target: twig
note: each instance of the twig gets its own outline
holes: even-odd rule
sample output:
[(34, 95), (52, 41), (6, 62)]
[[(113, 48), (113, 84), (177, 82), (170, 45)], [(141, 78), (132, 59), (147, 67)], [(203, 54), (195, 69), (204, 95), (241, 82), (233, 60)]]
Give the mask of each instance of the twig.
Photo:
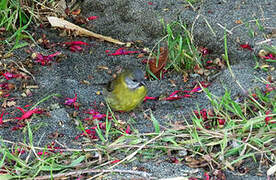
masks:
[(152, 175), (146, 172), (139, 171), (127, 170), (113, 169), (115, 170), (109, 169), (105, 170), (95, 169), (90, 169), (86, 170), (81, 170), (65, 173), (63, 173), (51, 175), (40, 176), (33, 179), (37, 180), (41, 180), (54, 178), (70, 176), (77, 175), (79, 175), (87, 173), (120, 173), (133, 174), (141, 176), (147, 178), (151, 176)]
[(232, 35), (233, 35), (232, 31), (227, 29), (225, 29), (227, 28), (223, 26), (219, 23), (216, 24), (219, 26), (227, 32)]
[[(272, 19), (270, 18), (262, 18), (258, 19), (247, 21), (248, 23), (255, 22), (259, 20), (263, 20), (261, 21)], [(245, 25), (245, 23), (241, 23), (243, 24), (238, 24), (240, 25), (235, 26), (230, 30), (231, 32), (238, 27), (241, 26)]]
[[(142, 149), (147, 145), (154, 141), (160, 137), (164, 134), (164, 130), (163, 132), (159, 134), (159, 135), (154, 138), (153, 138), (147, 142), (145, 143), (141, 146), (134, 152), (126, 157), (122, 160), (115, 164), (108, 169), (110, 169), (122, 163), (131, 159)], [(91, 179), (94, 179), (99, 176), (103, 174), (105, 172), (102, 172), (92, 177)]]
[[(187, 150), (187, 148), (181, 147), (165, 146), (161, 146), (162, 145), (158, 146), (146, 146), (143, 148), (154, 148), (152, 149), (164, 148), (174, 150)], [(141, 146), (138, 145), (112, 145), (114, 146), (110, 146), (108, 147), (113, 149), (111, 150), (115, 150), (125, 148), (137, 148)], [(175, 137), (177, 137), (176, 135)]]
[[(99, 149), (73, 149), (69, 148), (67, 149), (62, 149), (63, 152), (86, 152), (96, 151)], [(28, 145), (21, 142), (16, 142), (16, 143), (11, 141), (5, 140), (1, 140), (5, 143), (14, 144), (18, 144), (25, 147), (30, 148), (32, 147)], [(43, 150), (46, 148), (42, 147), (44, 148), (40, 147), (35, 147), (35, 146), (32, 148), (39, 150)]]
[(136, 151), (129, 155), (125, 158), (119, 162), (110, 167), (111, 168), (112, 168), (120, 164), (125, 161), (129, 161), (131, 159), (142, 149), (147, 145), (154, 141), (160, 137), (164, 134), (164, 130), (163, 132), (159, 134), (159, 135), (154, 138), (153, 138), (147, 142), (145, 143), (136, 150)]
[(272, 41), (272, 39), (266, 39), (266, 40), (254, 43), (256, 44), (254, 45), (261, 45)]
[[(20, 67), (19, 64), (13, 60), (10, 60), (17, 66), (18, 66), (19, 69), (27, 74), (28, 74), (32, 77), (34, 81), (36, 80), (34, 76), (23, 66), (22, 62), (18, 62), (22, 65)], [(17, 56), (16, 58), (18, 58)]]

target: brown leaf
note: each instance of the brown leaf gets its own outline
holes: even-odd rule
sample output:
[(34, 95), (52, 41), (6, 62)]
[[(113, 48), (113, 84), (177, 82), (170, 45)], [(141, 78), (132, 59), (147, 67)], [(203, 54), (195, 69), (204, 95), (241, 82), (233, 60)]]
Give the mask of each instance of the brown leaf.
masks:
[(73, 117), (77, 117), (78, 114), (80, 114), (76, 111), (74, 111), (72, 115)]
[(62, 14), (62, 16), (66, 17), (66, 11), (67, 7), (66, 2), (65, 0), (62, 0), (58, 1), (58, 2), (56, 6), (55, 7), (57, 8), (54, 9), (56, 13), (57, 12), (58, 14)]
[(194, 72), (200, 75), (203, 75), (204, 73), (204, 69), (202, 68), (200, 68), (198, 69), (193, 70), (196, 71)]
[(189, 80), (189, 76), (187, 72), (184, 72), (183, 75), (183, 82), (187, 82)]
[(142, 58), (146, 55), (143, 53), (141, 53), (137, 55), (137, 58)]
[(15, 106), (16, 104), (16, 102), (14, 101), (8, 101), (7, 104), (8, 107)]
[(74, 18), (74, 22), (77, 24), (87, 24), (87, 19), (85, 17), (81, 16), (76, 16), (78, 17)]
[(235, 23), (238, 24), (242, 24), (244, 23), (240, 20), (236, 20)]
[(52, 139), (57, 139), (59, 136), (59, 134), (57, 130), (56, 132), (54, 132), (48, 135), (49, 138)]
[(176, 81), (174, 80), (169, 79), (170, 82), (173, 87), (176, 87)]
[(221, 170), (215, 170), (213, 174), (214, 174), (217, 179), (222, 180), (226, 180), (226, 176), (224, 172)]
[(4, 57), (1, 58), (5, 59), (9, 58), (15, 55), (12, 53), (8, 53), (2, 56)]
[(186, 156), (185, 158), (186, 164), (190, 167), (195, 168), (204, 167), (208, 166), (208, 164), (205, 159), (201, 158), (196, 158), (192, 156)]
[(166, 47), (161, 47), (160, 49), (160, 53), (158, 61), (156, 56), (155, 58), (150, 60), (149, 62), (149, 66), (152, 73), (158, 77), (162, 71), (164, 67), (165, 67), (168, 60), (168, 48)]
[(273, 83), (273, 79), (271, 75), (270, 74), (267, 78), (267, 81), (271, 83)]
[(70, 14), (75, 15), (79, 15), (81, 11), (81, 9), (77, 9), (71, 12), (73, 13)]
[(223, 66), (225, 66), (223, 62), (220, 58), (216, 58), (214, 61), (214, 63), (220, 67), (221, 69), (225, 67)]
[(11, 83), (8, 83), (8, 87), (11, 91), (12, 90), (16, 88), (15, 84)]
[(101, 65), (97, 67), (98, 69), (103, 70), (108, 70), (110, 69), (106, 66), (101, 66)]
[[(10, 101), (4, 100), (4, 101), (1, 106), (4, 108), (11, 107), (16, 105), (16, 102), (14, 101)], [(0, 93), (0, 95), (1, 95), (1, 94)]]
[(81, 80), (80, 83), (86, 85), (90, 85), (91, 83), (89, 81), (85, 80)]

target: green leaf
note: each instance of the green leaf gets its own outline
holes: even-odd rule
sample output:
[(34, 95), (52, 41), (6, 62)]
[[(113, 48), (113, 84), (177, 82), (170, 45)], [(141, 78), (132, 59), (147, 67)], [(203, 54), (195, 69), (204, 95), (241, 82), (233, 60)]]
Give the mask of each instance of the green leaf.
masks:
[(85, 160), (86, 157), (84, 156), (80, 156), (80, 157), (72, 161), (72, 163), (67, 167), (74, 167), (78, 165), (84, 160)]
[(1, 0), (0, 3), (0, 9), (2, 10), (6, 10), (7, 8), (8, 0)]
[(15, 156), (6, 149), (1, 148), (0, 151), (1, 153), (6, 154), (6, 156), (7, 158), (16, 162), (21, 166), (23, 167), (27, 167), (28, 169), (28, 166), (24, 161), (19, 158)]
[(23, 42), (21, 43), (14, 44), (16, 45), (13, 47), (13, 50), (21, 48), (26, 46), (30, 44), (26, 42)]
[(13, 179), (15, 178), (11, 175), (7, 174), (2, 174), (4, 175), (0, 175), (0, 179), (2, 180), (6, 180)]
[(155, 133), (159, 134), (160, 132), (160, 124), (159, 123), (153, 115), (151, 112), (151, 118), (153, 122), (154, 130), (155, 128)]

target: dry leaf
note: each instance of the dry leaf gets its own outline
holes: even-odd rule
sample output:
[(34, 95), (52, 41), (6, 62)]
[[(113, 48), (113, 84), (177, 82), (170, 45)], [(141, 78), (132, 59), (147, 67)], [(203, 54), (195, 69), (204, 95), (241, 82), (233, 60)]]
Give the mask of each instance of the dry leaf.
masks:
[(183, 77), (183, 82), (187, 82), (189, 80), (189, 76), (187, 72), (184, 72)]
[(78, 17), (74, 18), (74, 22), (78, 24), (87, 24), (87, 19), (86, 18), (81, 16), (76, 16)]
[(158, 77), (162, 71), (164, 67), (165, 67), (168, 60), (168, 48), (166, 47), (161, 47), (160, 49), (160, 53), (159, 58), (157, 61), (156, 57), (153, 59), (149, 61), (149, 66), (152, 73)]
[(15, 84), (12, 83), (8, 83), (8, 86), (9, 90), (12, 90), (16, 88)]
[(270, 176), (276, 173), (276, 163), (275, 165), (269, 168), (267, 172), (267, 176)]
[(81, 11), (81, 9), (77, 9), (71, 12), (73, 13), (70, 14), (75, 15), (79, 15)]
[(5, 56), (4, 54), (2, 58), (5, 59), (12, 57), (14, 54), (12, 53), (6, 53)]
[(200, 74), (198, 75), (203, 75), (204, 73), (204, 69), (203, 68), (200, 68), (196, 70), (195, 68), (195, 73)]
[(269, 52), (263, 49), (262, 49), (258, 52), (258, 56), (262, 59), (264, 59), (264, 55), (265, 56), (269, 54)]
[(77, 117), (79, 113), (76, 111), (74, 111), (72, 116), (75, 117)]
[(86, 85), (90, 85), (91, 83), (89, 81), (85, 80), (81, 80), (80, 83)]
[(14, 101), (8, 101), (7, 103), (7, 107), (11, 107), (16, 105), (16, 102)]
[(64, 16), (66, 16), (65, 11), (67, 7), (66, 2), (65, 0), (60, 0), (56, 6), (55, 11), (63, 15)]
[(267, 81), (271, 83), (273, 83), (273, 79), (271, 75), (270, 74), (267, 78)]
[(75, 32), (77, 34), (75, 35), (80, 35), (97, 38), (101, 40), (104, 40), (112, 43), (121, 45), (125, 45), (126, 43), (120, 41), (109, 37), (94, 33), (90, 31), (80, 27), (63, 19), (61, 19), (56, 17), (50, 16), (52, 17), (47, 17), (48, 20), (52, 27), (55, 27), (70, 30)]
[(32, 93), (30, 89), (26, 89), (25, 94), (28, 96), (32, 95)]
[(271, 38), (276, 38), (276, 29), (274, 29), (276, 28), (272, 29)]
[(26, 88), (29, 89), (39, 89), (39, 86), (37, 85), (27, 85)]
[(209, 70), (205, 69), (204, 70), (204, 74), (205, 76), (209, 76), (211, 73)]
[(96, 68), (103, 70), (108, 70), (110, 69), (106, 66), (99, 66)]
[(143, 53), (139, 53), (141, 54), (138, 54), (137, 58), (143, 58), (145, 55)]
[(1, 106), (4, 108), (11, 107), (16, 105), (16, 102), (14, 101), (10, 101), (4, 100), (4, 101)]
[(236, 20), (235, 23), (238, 24), (242, 24), (244, 23), (240, 20)]
[(199, 158), (197, 159), (191, 156), (186, 156), (188, 157), (185, 157), (186, 162), (189, 167), (195, 168), (204, 167), (208, 166), (208, 163), (203, 158)]
[(224, 170), (215, 170), (213, 174), (215, 175), (216, 179), (222, 180), (226, 180), (226, 176), (224, 172), (222, 171)]
[(225, 65), (224, 64), (220, 58), (216, 58), (214, 61), (214, 63), (220, 67), (222, 69), (223, 69)]
[(173, 87), (176, 87), (176, 81), (174, 80), (169, 79), (171, 80), (169, 80), (170, 82)]
[(264, 64), (260, 66), (261, 69), (265, 68), (269, 68), (271, 66), (267, 64)]

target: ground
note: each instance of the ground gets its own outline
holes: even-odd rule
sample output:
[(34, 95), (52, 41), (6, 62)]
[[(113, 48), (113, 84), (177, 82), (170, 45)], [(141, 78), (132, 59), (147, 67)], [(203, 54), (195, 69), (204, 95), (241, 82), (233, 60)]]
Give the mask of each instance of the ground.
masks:
[[(240, 83), (243, 88), (249, 91), (257, 87), (264, 88), (264, 84), (256, 79), (266, 78), (270, 75), (275, 78), (275, 71), (265, 71), (258, 69), (254, 69), (256, 62), (253, 57), (261, 49), (266, 35), (272, 32), (276, 25), (275, 16), (276, 4), (271, 0), (248, 0), (208, 0), (189, 5), (183, 0), (154, 0), (150, 1), (142, 0), (120, 0), (115, 3), (111, 0), (84, 0), (80, 5), (84, 17), (99, 16), (99, 18), (88, 23), (85, 28), (97, 33), (117, 39), (123, 42), (141, 42), (140, 49), (147, 47), (151, 49), (164, 35), (161, 19), (166, 23), (177, 21), (182, 21), (189, 27), (193, 27), (193, 34), (197, 46), (206, 47), (210, 52), (210, 56), (216, 58), (225, 53), (224, 42), (225, 27), (227, 31), (228, 53), (232, 70), (236, 78), (234, 80), (227, 68), (223, 69), (218, 73), (208, 78), (192, 74), (188, 82), (183, 82), (183, 76), (175, 72), (170, 72), (161, 80), (146, 80), (149, 91), (148, 96), (154, 96), (167, 95), (176, 90), (192, 88), (193, 82), (207, 80), (211, 83), (207, 90), (217, 96), (223, 96), (226, 88), (230, 90), (232, 97), (241, 96), (246, 96), (236, 82)], [(51, 43), (59, 43), (73, 41), (84, 41), (90, 45), (81, 52), (73, 52), (63, 47), (57, 46), (52, 49), (34, 45), (31, 52), (38, 52), (47, 55), (60, 51), (63, 56), (59, 62), (55, 62), (48, 66), (34, 65), (30, 70), (35, 79), (27, 81), (29, 85), (38, 85), (38, 89), (31, 89), (32, 96), (21, 98), (22, 89), (16, 90), (10, 95), (16, 99), (17, 106), (22, 107), (28, 104), (33, 105), (43, 98), (54, 93), (62, 95), (58, 97), (53, 97), (39, 104), (39, 108), (45, 108), (49, 116), (40, 116), (31, 120), (31, 127), (37, 127), (33, 131), (33, 146), (42, 148), (54, 141), (58, 142), (61, 147), (71, 149), (93, 148), (89, 140), (83, 137), (75, 139), (82, 132), (77, 128), (78, 122), (73, 114), (75, 110), (80, 121), (84, 118), (83, 111), (96, 107), (99, 112), (105, 114), (107, 110), (103, 96), (99, 92), (104, 88), (100, 83), (106, 83), (112, 78), (112, 74), (123, 68), (132, 67), (138, 67), (145, 71), (145, 66), (142, 62), (142, 58), (137, 58), (137, 54), (114, 56), (108, 56), (106, 50), (113, 52), (121, 46), (91, 38), (67, 36), (62, 38), (56, 29), (47, 27), (33, 29), (33, 38), (38, 40), (44, 33)], [(119, 121), (127, 122), (140, 133), (150, 133), (154, 131), (153, 122), (144, 116), (152, 114), (164, 130), (170, 124), (183, 121), (183, 116), (188, 117), (192, 110), (211, 107), (207, 96), (202, 92), (191, 98), (185, 98), (174, 101), (147, 101), (132, 113), (124, 113), (114, 112)], [(165, 178), (189, 175), (200, 178), (204, 178), (203, 173), (206, 169), (193, 169), (185, 165), (169, 162), (167, 157), (151, 160), (141, 160), (137, 157), (129, 163), (118, 165), (115, 169), (126, 170), (138, 170), (148, 172), (151, 178)], [(241, 172), (237, 171), (232, 172), (225, 170), (226, 179), (266, 179), (266, 171), (268, 167), (258, 167), (257, 163), (244, 162), (244, 166), (249, 168), (249, 173), (240, 177)], [(11, 125), (1, 126), (0, 137), (11, 142), (27, 142), (24, 130), (11, 131)], [(24, 61), (31, 58), (25, 47), (14, 52), (17, 59), (4, 59), (3, 62), (16, 61)], [(121, 179), (150, 178), (139, 175), (114, 173), (103, 178)], [(80, 111), (64, 105), (65, 98), (73, 98), (77, 93), (77, 101), (80, 105)], [(253, 46), (253, 51), (241, 48), (239, 44), (249, 44)], [(125, 154), (115, 154), (112, 160), (125, 158)], [(275, 38), (272, 39), (264, 44), (275, 45)], [(263, 31), (259, 31), (256, 20), (264, 27)], [(255, 32), (254, 37), (250, 36), (250, 29)], [(12, 112), (19, 116), (19, 110), (13, 110)], [(15, 115), (11, 113), (5, 117), (9, 118)], [(60, 136), (51, 138), (57, 132)], [(238, 20), (248, 23), (239, 24)], [(139, 48), (129, 48), (134, 51)], [(84, 79), (90, 83), (83, 83)], [(107, 70), (99, 67), (107, 67)]]

